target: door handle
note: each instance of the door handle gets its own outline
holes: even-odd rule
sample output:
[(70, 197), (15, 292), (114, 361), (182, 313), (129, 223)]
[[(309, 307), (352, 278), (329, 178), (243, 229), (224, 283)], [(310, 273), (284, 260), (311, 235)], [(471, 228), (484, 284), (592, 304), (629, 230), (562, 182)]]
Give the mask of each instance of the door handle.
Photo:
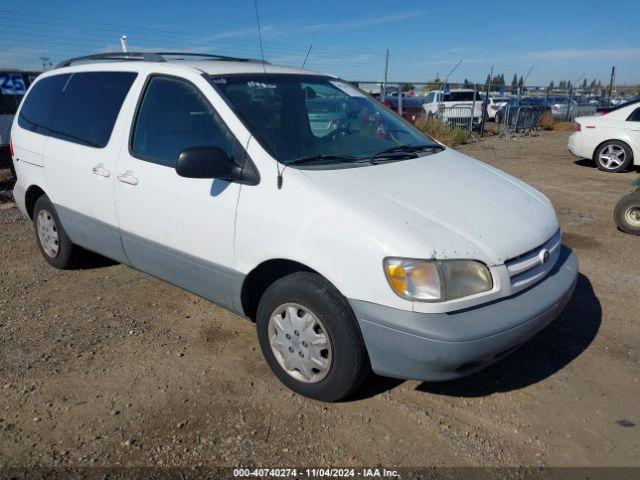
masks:
[(105, 177), (109, 177), (110, 175), (110, 171), (105, 168), (103, 163), (98, 164), (92, 168), (92, 173), (95, 175)]
[(130, 170), (129, 170), (124, 173), (117, 176), (117, 178), (120, 182), (125, 183), (131, 185), (137, 185), (138, 183), (138, 179), (134, 176), (132, 171)]

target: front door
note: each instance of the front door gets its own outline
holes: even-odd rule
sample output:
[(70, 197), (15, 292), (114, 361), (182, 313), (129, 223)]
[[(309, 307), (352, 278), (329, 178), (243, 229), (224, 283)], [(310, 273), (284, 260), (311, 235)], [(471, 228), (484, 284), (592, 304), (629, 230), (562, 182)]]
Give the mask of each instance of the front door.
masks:
[(219, 180), (183, 178), (174, 169), (181, 150), (194, 147), (215, 146), (225, 151), (230, 158), (238, 154), (239, 144), (212, 105), (196, 85), (184, 79), (163, 75), (152, 75), (147, 79), (133, 122), (128, 148), (123, 148), (117, 166), (115, 197), (123, 246), (130, 263), (138, 269), (182, 287), (226, 307), (234, 307), (234, 293), (241, 278), (233, 271), (235, 218), (240, 185)]

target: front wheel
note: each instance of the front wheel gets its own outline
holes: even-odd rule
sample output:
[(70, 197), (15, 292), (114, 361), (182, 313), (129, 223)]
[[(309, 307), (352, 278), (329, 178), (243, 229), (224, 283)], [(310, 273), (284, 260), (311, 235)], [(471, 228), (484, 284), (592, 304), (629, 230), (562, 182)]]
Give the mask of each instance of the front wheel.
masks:
[(357, 322), (345, 298), (327, 281), (320, 275), (310, 272), (296, 272), (274, 282), (264, 293), (259, 303), (256, 318), (258, 338), (265, 359), (279, 380), (292, 390), (302, 395), (322, 401), (338, 401), (348, 396), (359, 386), (369, 372), (369, 362)]
[(640, 193), (634, 192), (623, 197), (619, 200), (614, 209), (614, 219), (619, 229), (629, 234), (640, 235)]

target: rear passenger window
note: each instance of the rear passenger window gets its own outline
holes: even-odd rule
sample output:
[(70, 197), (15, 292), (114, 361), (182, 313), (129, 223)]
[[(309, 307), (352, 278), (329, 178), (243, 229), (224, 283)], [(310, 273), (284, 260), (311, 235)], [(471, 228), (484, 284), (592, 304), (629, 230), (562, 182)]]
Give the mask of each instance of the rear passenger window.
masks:
[(51, 127), (56, 107), (62, 91), (70, 76), (69, 74), (63, 74), (44, 78), (34, 84), (29, 91), (19, 114), (18, 123), (21, 128), (44, 134), (48, 134)]
[(141, 159), (165, 166), (175, 167), (179, 154), (187, 148), (211, 146), (217, 147), (225, 151), (229, 158), (234, 158), (234, 150), (237, 146), (233, 135), (213, 108), (198, 89), (189, 82), (171, 77), (156, 76), (149, 81), (137, 114), (131, 141), (131, 153)]
[(65, 140), (97, 148), (102, 148), (106, 146), (110, 137), (117, 117), (123, 102), (137, 74), (130, 72), (83, 72), (73, 74), (62, 94), (53, 122), (50, 135)]
[(632, 112), (627, 119), (627, 121), (638, 122), (640, 122), (640, 108), (638, 108)]

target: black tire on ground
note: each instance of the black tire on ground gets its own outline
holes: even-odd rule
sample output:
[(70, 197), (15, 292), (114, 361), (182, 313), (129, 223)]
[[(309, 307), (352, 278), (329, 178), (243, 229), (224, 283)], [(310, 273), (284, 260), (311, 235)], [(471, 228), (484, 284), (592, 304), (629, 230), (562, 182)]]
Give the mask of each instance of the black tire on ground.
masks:
[(616, 205), (614, 209), (614, 219), (619, 229), (629, 234), (640, 235), (640, 192), (633, 192), (621, 198)]
[[(627, 169), (633, 160), (633, 154), (629, 146), (625, 142), (615, 140), (605, 142), (597, 148), (594, 157), (595, 162), (597, 167), (602, 171), (613, 173), (620, 172)], [(618, 166), (609, 168), (604, 164), (602, 162), (600, 158), (601, 153), (610, 146), (622, 148), (624, 152), (624, 161)]]
[[(292, 390), (302, 395), (319, 400), (331, 402), (343, 399), (353, 393), (367, 376), (370, 370), (370, 365), (362, 337), (355, 317), (347, 301), (330, 283), (317, 273), (307, 272), (296, 272), (274, 282), (265, 292), (259, 302), (256, 319), (258, 339), (265, 359), (279, 380)], [(269, 337), (269, 319), (276, 309), (286, 303), (296, 303), (313, 313), (323, 324), (332, 347), (332, 359), (328, 374), (316, 383), (307, 383), (293, 377), (280, 365), (271, 348)]]
[[(40, 250), (46, 261), (53, 266), (59, 269), (68, 269), (76, 266), (81, 249), (72, 243), (65, 231), (61, 223), (54, 206), (46, 195), (42, 195), (36, 201), (33, 215), (35, 236)], [(58, 238), (57, 243), (58, 249), (56, 255), (50, 255), (45, 249), (41, 242), (40, 236), (38, 232), (38, 218), (41, 213), (48, 220), (53, 222), (54, 228)]]
[(10, 162), (9, 167), (13, 180), (17, 180), (17, 177), (13, 163), (14, 162)]

